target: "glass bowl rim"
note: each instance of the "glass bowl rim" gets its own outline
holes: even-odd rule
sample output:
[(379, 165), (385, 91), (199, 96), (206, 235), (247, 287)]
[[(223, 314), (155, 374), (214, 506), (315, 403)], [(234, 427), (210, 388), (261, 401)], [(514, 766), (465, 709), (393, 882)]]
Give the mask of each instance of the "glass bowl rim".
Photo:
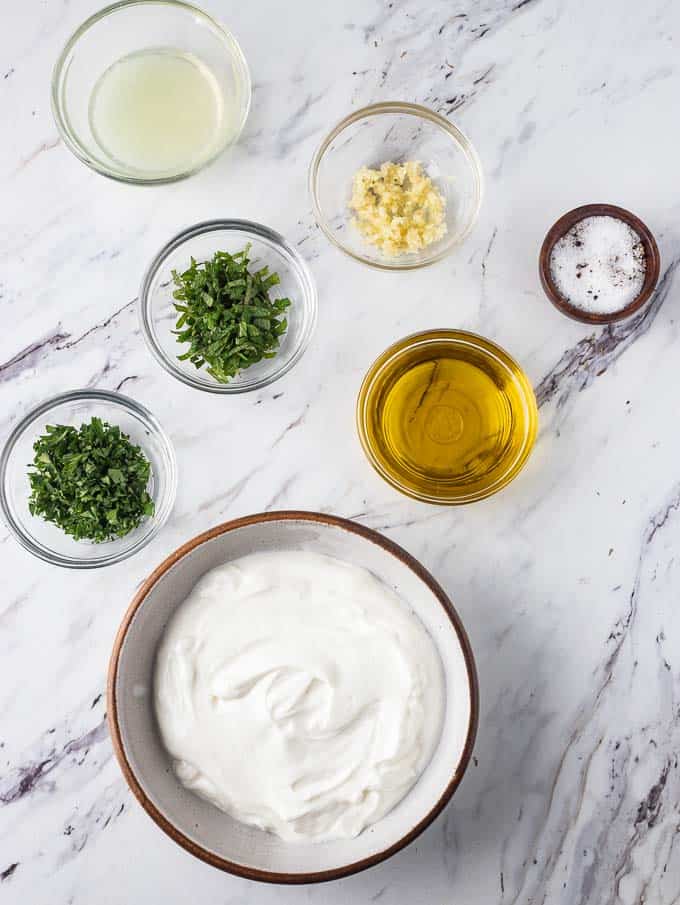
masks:
[[(198, 7), (183, 0), (119, 0), (95, 12), (83, 21), (67, 40), (55, 63), (52, 71), (50, 95), (52, 112), (60, 138), (77, 159), (101, 175), (122, 183), (140, 185), (157, 185), (173, 183), (185, 179), (206, 167), (219, 157), (228, 146), (236, 142), (243, 130), (250, 110), (252, 98), (252, 85), (249, 68), (244, 54), (234, 35), (216, 19)], [(220, 37), (238, 65), (245, 92), (245, 99), (237, 129), (228, 143), (221, 143), (211, 156), (194, 166), (179, 173), (160, 177), (134, 176), (111, 168), (94, 156), (80, 140), (71, 126), (61, 102), (61, 92), (66, 66), (72, 52), (81, 38), (98, 22), (126, 8), (152, 5), (179, 9), (201, 18), (208, 27)]]
[[(353, 259), (376, 269), (393, 272), (418, 269), (440, 261), (465, 240), (477, 222), (484, 195), (484, 179), (481, 161), (473, 144), (462, 130), (443, 116), (422, 105), (398, 101), (384, 101), (363, 107), (347, 115), (330, 131), (317, 148), (310, 163), (308, 178), (308, 187), (317, 224), (329, 241), (336, 247)], [(379, 261), (353, 251), (337, 238), (334, 231), (329, 228), (320, 206), (318, 194), (318, 178), (320, 165), (330, 144), (349, 126), (363, 119), (381, 115), (386, 113), (411, 115), (426, 120), (446, 133), (462, 150), (470, 163), (476, 186), (476, 204), (465, 230), (458, 237), (447, 240), (439, 251), (419, 261), (407, 260), (399, 263), (399, 259)]]
[[(174, 506), (177, 487), (177, 463), (173, 445), (168, 435), (156, 417), (142, 404), (118, 392), (100, 389), (77, 389), (60, 393), (47, 399), (30, 409), (13, 428), (5, 443), (0, 456), (0, 510), (7, 528), (24, 549), (50, 564), (73, 569), (92, 569), (120, 562), (137, 553), (155, 537), (167, 521)], [(9, 462), (17, 444), (34, 422), (61, 404), (87, 401), (112, 403), (137, 416), (159, 440), (168, 459), (165, 477), (168, 485), (160, 506), (152, 516), (153, 526), (131, 546), (110, 554), (106, 554), (87, 560), (61, 554), (36, 543), (13, 514), (6, 491), (7, 473)], [(104, 550), (107, 544), (102, 544)]]
[[(380, 477), (395, 489), (412, 499), (435, 505), (453, 506), (464, 505), (485, 499), (497, 493), (510, 483), (521, 471), (530, 455), (536, 440), (538, 424), (538, 408), (534, 390), (524, 370), (512, 355), (494, 341), (474, 332), (449, 328), (434, 328), (407, 335), (388, 346), (369, 366), (362, 381), (356, 402), (356, 422), (360, 443), (369, 463)], [(420, 492), (406, 485), (384, 466), (369, 439), (366, 425), (368, 406), (374, 384), (379, 376), (388, 366), (419, 345), (425, 345), (434, 342), (452, 344), (466, 343), (482, 352), (486, 356), (495, 355), (520, 386), (527, 412), (527, 416), (522, 446), (515, 459), (491, 487), (483, 491), (456, 498), (447, 498), (426, 492)], [(517, 377), (508, 366), (508, 362), (515, 365), (523, 379)]]
[[(214, 219), (200, 222), (181, 231), (172, 237), (153, 258), (144, 275), (139, 294), (139, 313), (141, 329), (148, 348), (158, 363), (174, 378), (195, 389), (220, 395), (240, 394), (262, 389), (287, 374), (303, 355), (311, 340), (316, 325), (318, 312), (318, 296), (315, 282), (308, 264), (299, 252), (279, 233), (268, 226), (244, 219)], [(159, 269), (170, 254), (191, 239), (217, 231), (245, 232), (272, 243), (282, 254), (295, 271), (303, 290), (303, 305), (306, 315), (306, 322), (294, 351), (281, 367), (247, 386), (232, 383), (222, 384), (206, 384), (181, 369), (158, 345), (151, 329), (150, 304), (150, 287)]]

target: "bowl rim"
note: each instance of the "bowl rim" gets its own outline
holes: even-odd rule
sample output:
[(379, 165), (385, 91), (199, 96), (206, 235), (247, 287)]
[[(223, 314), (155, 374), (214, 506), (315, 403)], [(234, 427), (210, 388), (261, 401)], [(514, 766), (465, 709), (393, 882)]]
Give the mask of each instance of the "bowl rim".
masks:
[[(462, 130), (443, 116), (422, 105), (403, 101), (384, 101), (362, 107), (343, 118), (320, 143), (311, 159), (308, 175), (308, 186), (316, 222), (328, 240), (336, 247), (353, 259), (375, 269), (394, 272), (419, 269), (442, 260), (465, 240), (477, 222), (484, 196), (484, 176), (481, 161), (473, 144)], [(395, 259), (375, 260), (353, 251), (337, 238), (335, 231), (330, 229), (322, 212), (318, 197), (318, 179), (320, 164), (329, 146), (345, 128), (364, 118), (381, 115), (385, 113), (410, 115), (426, 120), (445, 131), (460, 147), (469, 159), (476, 183), (477, 197), (475, 208), (465, 229), (457, 238), (446, 241), (438, 251), (420, 261)]]
[[(408, 497), (431, 505), (456, 506), (466, 505), (491, 497), (503, 489), (517, 477), (524, 467), (534, 447), (538, 428), (538, 407), (533, 387), (524, 370), (510, 353), (501, 346), (488, 338), (470, 331), (447, 328), (433, 328), (407, 335), (391, 344), (375, 358), (367, 370), (360, 386), (355, 409), (355, 422), (361, 445), (368, 461), (377, 474), (391, 486)], [(454, 343), (465, 342), (476, 347), (486, 355), (493, 355), (502, 362), (522, 389), (527, 409), (527, 422), (523, 446), (513, 465), (490, 489), (460, 498), (445, 498), (424, 492), (419, 492), (401, 482), (384, 466), (375, 452), (366, 429), (366, 414), (374, 383), (382, 371), (391, 363), (418, 345), (431, 342)], [(523, 379), (512, 373), (510, 365), (514, 365)]]
[[(156, 360), (172, 377), (195, 389), (219, 395), (233, 395), (259, 390), (271, 384), (289, 372), (304, 354), (311, 340), (316, 326), (318, 314), (318, 293), (311, 270), (302, 255), (277, 231), (265, 225), (250, 220), (233, 218), (202, 221), (177, 233), (155, 254), (143, 277), (139, 293), (139, 315), (141, 330), (148, 348)], [(206, 384), (181, 369), (162, 349), (157, 343), (151, 326), (150, 307), (150, 287), (157, 273), (169, 255), (186, 242), (199, 236), (217, 231), (240, 231), (253, 234), (258, 238), (270, 242), (281, 252), (295, 271), (302, 288), (303, 306), (308, 314), (307, 322), (295, 349), (283, 366), (248, 386), (232, 382), (225, 384)]]
[[(177, 463), (173, 445), (168, 435), (156, 417), (142, 404), (121, 393), (100, 389), (76, 389), (58, 394), (47, 399), (30, 409), (13, 428), (4, 445), (0, 457), (0, 512), (8, 529), (22, 547), (37, 557), (53, 565), (77, 570), (98, 568), (118, 563), (137, 553), (155, 537), (166, 523), (173, 509), (177, 490)], [(129, 547), (112, 554), (104, 555), (85, 560), (60, 554), (35, 543), (13, 516), (8, 500), (5, 486), (9, 461), (16, 445), (26, 431), (36, 420), (61, 404), (82, 401), (106, 402), (119, 406), (137, 416), (159, 439), (167, 456), (169, 468), (165, 475), (168, 485), (164, 509), (157, 518), (154, 513), (154, 524), (150, 530)]]
[[(631, 316), (641, 309), (650, 299), (656, 286), (660, 271), (660, 255), (657, 243), (651, 231), (642, 220), (630, 211), (619, 206), (605, 203), (590, 203), (572, 209), (563, 214), (551, 227), (545, 237), (539, 253), (539, 276), (543, 290), (555, 308), (571, 319), (584, 323), (601, 325), (614, 323)], [(572, 227), (582, 220), (593, 216), (609, 216), (622, 221), (632, 228), (639, 237), (645, 249), (646, 265), (645, 277), (639, 294), (629, 304), (614, 312), (605, 314), (584, 311), (566, 300), (558, 291), (551, 274), (550, 261), (554, 246)]]
[[(52, 113), (60, 137), (75, 157), (100, 175), (122, 183), (138, 185), (161, 185), (180, 181), (191, 176), (213, 163), (227, 148), (238, 140), (246, 123), (252, 103), (252, 82), (246, 58), (235, 36), (215, 18), (200, 8), (184, 0), (118, 0), (99, 10), (84, 20), (68, 38), (52, 69), (50, 95)], [(157, 177), (134, 176), (121, 170), (115, 170), (103, 163), (86, 148), (71, 127), (62, 104), (62, 92), (65, 70), (72, 52), (83, 35), (101, 20), (126, 8), (151, 5), (176, 8), (198, 17), (215, 33), (219, 36), (237, 64), (243, 82), (244, 100), (238, 125), (229, 141), (221, 143), (209, 157), (188, 169), (175, 174)]]
[[(136, 593), (124, 616), (115, 638), (109, 664), (107, 680), (107, 717), (114, 752), (125, 779), (138, 801), (157, 826), (189, 853), (214, 867), (249, 880), (290, 885), (324, 882), (349, 876), (382, 862), (408, 845), (428, 827), (447, 805), (461, 782), (471, 759), (479, 721), (479, 686), (474, 656), (466, 630), (450, 598), (429, 571), (403, 548), (381, 534), (352, 520), (324, 513), (301, 510), (282, 510), (263, 512), (227, 521), (199, 534), (185, 543), (168, 556), (147, 578)], [(118, 716), (118, 705), (116, 687), (121, 651), (134, 616), (158, 581), (177, 563), (199, 546), (217, 537), (243, 527), (276, 521), (303, 521), (340, 528), (379, 546), (402, 562), (426, 585), (441, 605), (450, 621), (460, 644), (466, 668), (470, 698), (470, 712), (465, 743), (460, 759), (453, 768), (451, 778), (437, 802), (423, 818), (395, 843), (380, 852), (340, 867), (322, 871), (294, 873), (265, 871), (234, 862), (215, 854), (184, 835), (150, 800), (136, 777), (125, 751)]]

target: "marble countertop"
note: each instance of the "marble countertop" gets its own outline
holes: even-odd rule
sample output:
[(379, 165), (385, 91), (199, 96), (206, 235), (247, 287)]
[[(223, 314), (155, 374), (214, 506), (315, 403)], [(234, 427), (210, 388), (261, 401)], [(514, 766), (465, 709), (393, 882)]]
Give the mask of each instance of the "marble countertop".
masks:
[[(80, 165), (59, 140), (49, 109), (50, 69), (67, 35), (99, 5), (95, 0), (24, 0), (5, 11), (0, 35), (1, 187), (0, 263), (0, 433), (3, 439), (27, 409), (57, 391), (84, 386), (121, 389), (153, 409), (174, 440), (180, 468), (179, 495), (170, 523), (139, 556), (106, 570), (79, 573), (53, 568), (28, 555), (0, 527), (0, 901), (36, 905), (136, 903), (379, 905), (539, 905), (669, 905), (680, 902), (680, 556), (680, 502), (678, 368), (680, 122), (678, 118), (680, 5), (669, 0), (520, 0), (406, 0), (332, 3), (201, 0), (234, 30), (250, 63), (254, 84), (253, 109), (241, 142), (206, 171), (183, 183), (148, 190), (109, 182)], [(105, 722), (104, 686), (108, 655), (121, 614), (142, 578), (183, 540), (223, 520), (270, 508), (308, 508), (349, 516), (382, 531), (422, 560), (452, 595), (471, 636), (480, 674), (482, 709), (474, 761), (450, 807), (415, 843), (386, 863), (353, 878), (319, 887), (269, 888), (224, 875), (192, 858), (159, 832), (130, 795), (114, 759)], [(356, 393), (367, 366), (389, 343), (408, 333), (437, 325), (485, 333), (520, 359), (537, 389), (542, 423), (536, 449), (520, 478), (494, 498), (460, 509), (434, 508), (401, 497), (374, 474), (361, 452), (352, 420)], [(234, 399), (198, 393), (173, 381), (151, 358), (139, 333), (135, 295), (151, 255), (182, 226), (219, 216), (241, 216), (270, 224), (300, 246), (318, 281), (321, 314), (312, 346), (288, 377), (261, 392)], [(308, 162), (318, 141), (347, 111), (384, 98), (427, 104), (457, 122), (475, 143), (484, 165), (488, 189), (477, 229), (455, 254), (425, 271), (397, 275), (370, 271), (330, 246), (313, 222), (306, 186)], [(639, 315), (613, 328), (595, 329), (569, 321), (547, 303), (537, 279), (537, 253), (546, 229), (563, 211), (590, 200), (623, 204), (647, 221), (660, 243), (663, 270), (653, 302)]]

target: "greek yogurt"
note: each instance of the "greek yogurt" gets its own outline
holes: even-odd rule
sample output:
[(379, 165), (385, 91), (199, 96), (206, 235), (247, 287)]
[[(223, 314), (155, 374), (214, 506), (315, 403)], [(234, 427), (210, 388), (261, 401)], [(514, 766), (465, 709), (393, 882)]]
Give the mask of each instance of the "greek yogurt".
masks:
[(382, 817), (404, 797), (428, 763), (440, 736), (444, 698), (443, 668), (431, 637), (396, 594), (365, 569), (320, 554), (288, 551), (251, 554), (205, 574), (169, 621), (156, 657), (154, 697), (160, 731), (180, 782), (241, 822), (275, 833), (286, 841), (318, 841), (353, 837)]

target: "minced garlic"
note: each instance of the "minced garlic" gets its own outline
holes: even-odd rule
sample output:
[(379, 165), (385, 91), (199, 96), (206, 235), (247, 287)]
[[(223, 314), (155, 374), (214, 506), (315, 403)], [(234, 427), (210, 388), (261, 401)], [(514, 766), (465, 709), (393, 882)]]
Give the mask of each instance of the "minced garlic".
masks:
[(355, 174), (350, 207), (355, 213), (354, 224), (365, 239), (390, 257), (421, 250), (444, 236), (447, 230), (445, 218), (445, 199), (425, 173), (419, 161), (409, 161), (399, 165), (389, 161), (382, 164), (379, 170), (363, 167)]

